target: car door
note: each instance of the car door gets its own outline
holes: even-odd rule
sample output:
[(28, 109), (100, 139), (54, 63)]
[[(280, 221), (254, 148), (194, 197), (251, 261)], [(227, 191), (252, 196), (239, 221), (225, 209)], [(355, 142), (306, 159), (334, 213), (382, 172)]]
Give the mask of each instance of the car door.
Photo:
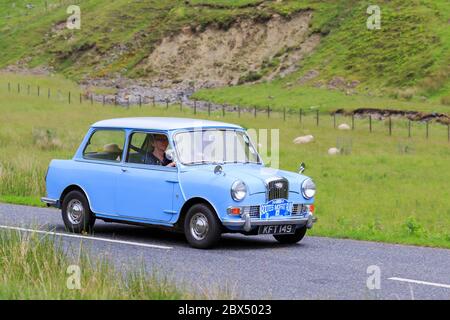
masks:
[(82, 159), (78, 160), (79, 166), (73, 170), (73, 181), (79, 181), (79, 183), (87, 193), (89, 197), (91, 208), (96, 214), (103, 215), (109, 215), (114, 214), (116, 207), (115, 186), (120, 173), (124, 144), (125, 146), (125, 131), (116, 129), (94, 129), (92, 132), (83, 150)]
[(145, 163), (145, 152), (151, 152), (151, 147), (146, 139), (147, 136), (154, 133), (144, 132), (132, 132), (129, 139), (127, 156), (122, 166), (120, 175), (117, 181), (116, 189), (117, 201), (117, 214), (129, 220), (144, 222), (169, 222), (174, 214), (172, 203), (175, 185), (178, 185), (178, 175), (177, 168)]

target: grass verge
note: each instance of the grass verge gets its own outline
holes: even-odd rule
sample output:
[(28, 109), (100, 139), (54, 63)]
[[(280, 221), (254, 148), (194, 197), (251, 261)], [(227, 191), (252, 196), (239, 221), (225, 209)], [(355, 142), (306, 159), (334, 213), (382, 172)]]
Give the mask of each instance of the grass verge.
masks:
[[(166, 279), (153, 275), (149, 275), (144, 271), (139, 269), (125, 272), (120, 272), (106, 260), (92, 260), (81, 246), (75, 257), (66, 251), (59, 240), (53, 237), (0, 230), (0, 267), (2, 271), (0, 275), (0, 299), (52, 299), (161, 299), (165, 300), (180, 299), (193, 299), (197, 296), (180, 290)], [(80, 276), (78, 282), (76, 275)]]

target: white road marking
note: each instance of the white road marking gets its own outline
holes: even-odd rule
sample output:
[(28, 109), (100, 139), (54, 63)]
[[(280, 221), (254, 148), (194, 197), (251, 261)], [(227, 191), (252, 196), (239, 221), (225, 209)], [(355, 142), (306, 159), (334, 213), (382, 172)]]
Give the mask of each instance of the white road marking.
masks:
[(446, 284), (435, 283), (423, 281), (408, 279), (395, 277), (388, 278), (388, 280), (391, 280), (405, 282), (418, 284), (425, 285), (440, 287), (450, 289), (450, 285)]
[(6, 226), (0, 225), (0, 228), (20, 231), (27, 232), (44, 234), (62, 236), (66, 237), (83, 239), (99, 241), (114, 243), (130, 245), (151, 248), (162, 249), (169, 250), (174, 248), (172, 247), (149, 244), (134, 242), (115, 240), (111, 239), (94, 237), (71, 234), (47, 231), (31, 229), (22, 228), (18, 227)]

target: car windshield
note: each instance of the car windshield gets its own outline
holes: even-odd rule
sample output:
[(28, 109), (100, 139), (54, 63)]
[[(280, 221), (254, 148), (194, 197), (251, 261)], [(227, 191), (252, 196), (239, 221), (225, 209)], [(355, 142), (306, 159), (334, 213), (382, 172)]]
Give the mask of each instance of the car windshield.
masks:
[(245, 132), (236, 130), (214, 129), (204, 129), (178, 133), (175, 136), (174, 141), (178, 156), (178, 160), (183, 164), (187, 165), (207, 163), (261, 163), (260, 157), (251, 142), (248, 136)]

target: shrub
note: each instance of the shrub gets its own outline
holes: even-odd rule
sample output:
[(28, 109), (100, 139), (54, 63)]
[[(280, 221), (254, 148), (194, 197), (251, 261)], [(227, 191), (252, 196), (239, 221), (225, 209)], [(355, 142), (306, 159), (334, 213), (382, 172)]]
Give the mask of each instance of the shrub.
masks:
[(418, 235), (422, 232), (422, 228), (421, 226), (414, 217), (409, 217), (406, 219), (405, 226), (409, 235)]
[(262, 78), (262, 74), (260, 72), (254, 71), (249, 71), (248, 73), (243, 76), (240, 77), (238, 81), (238, 84), (241, 84), (249, 82), (253, 82), (258, 80)]
[(446, 96), (443, 96), (441, 99), (441, 104), (444, 105), (450, 106), (450, 95)]
[(54, 130), (39, 128), (35, 128), (32, 133), (33, 137), (33, 143), (41, 149), (45, 150), (49, 150), (61, 148), (62, 144), (58, 137), (57, 139), (56, 133)]

